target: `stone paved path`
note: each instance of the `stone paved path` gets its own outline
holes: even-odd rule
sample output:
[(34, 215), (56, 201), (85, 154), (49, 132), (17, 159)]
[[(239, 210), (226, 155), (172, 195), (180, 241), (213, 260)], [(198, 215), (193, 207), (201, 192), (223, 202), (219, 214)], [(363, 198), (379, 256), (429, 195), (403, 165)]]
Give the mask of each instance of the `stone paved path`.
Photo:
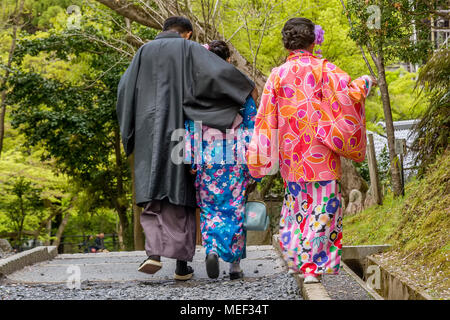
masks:
[[(203, 248), (197, 247), (196, 254), (191, 265), (195, 271), (193, 279), (187, 282), (179, 282), (172, 279), (176, 261), (162, 258), (163, 268), (154, 275), (147, 275), (137, 271), (137, 267), (146, 257), (145, 252), (118, 252), (91, 254), (59, 254), (55, 259), (26, 267), (8, 276), (0, 282), (0, 300), (25, 299), (50, 300), (63, 299), (92, 300), (115, 299), (169, 300), (174, 299), (185, 300), (198, 299), (275, 300), (302, 300), (301, 294), (294, 277), (287, 273), (278, 254), (272, 246), (248, 246), (247, 257), (241, 264), (246, 276), (243, 280), (229, 281), (228, 265), (221, 260), (220, 264), (221, 274), (217, 280), (208, 279), (204, 263), (205, 252)], [(370, 299), (367, 293), (344, 272), (338, 276), (325, 276), (323, 282), (332, 299), (350, 299), (355, 300)], [(67, 287), (67, 281), (75, 266), (80, 269), (81, 288), (72, 290)]]
[[(162, 258), (163, 268), (152, 276), (137, 271), (138, 265), (148, 257), (143, 250), (133, 252), (118, 252), (87, 254), (59, 254), (55, 259), (29, 266), (8, 276), (9, 280), (24, 283), (65, 283), (69, 276), (67, 269), (71, 266), (80, 266), (81, 281), (110, 282), (141, 281), (155, 281), (172, 280), (175, 268), (175, 260)], [(241, 265), (245, 272), (245, 276), (249, 278), (261, 277), (283, 272), (281, 261), (272, 246), (252, 246), (247, 248), (247, 258), (242, 261)], [(204, 263), (205, 253), (203, 248), (197, 247), (193, 262), (188, 264), (194, 268), (194, 281), (208, 280)], [(228, 278), (228, 265), (220, 260), (221, 278)], [(227, 272), (225, 276), (222, 271)]]
[[(220, 262), (221, 275), (216, 281), (207, 277), (204, 262), (205, 253), (203, 248), (198, 247), (193, 262), (189, 264), (194, 268), (194, 278), (187, 282), (179, 282), (172, 279), (176, 261), (162, 258), (163, 268), (154, 275), (147, 275), (136, 270), (138, 266), (146, 257), (145, 252), (118, 252), (91, 254), (68, 254), (58, 255), (55, 259), (29, 266), (8, 276), (0, 285), (0, 300), (13, 299), (146, 299), (154, 300), (159, 299), (167, 300), (172, 299), (239, 299), (250, 300), (257, 299), (261, 300), (272, 299), (295, 300), (301, 299), (297, 285), (294, 279), (284, 271), (281, 260), (272, 246), (250, 246), (247, 250), (247, 258), (242, 261), (241, 265), (245, 273), (245, 278), (241, 280), (229, 281), (228, 266), (224, 261)], [(67, 281), (73, 266), (78, 266), (80, 271), (81, 285), (80, 290), (72, 290), (67, 287)]]

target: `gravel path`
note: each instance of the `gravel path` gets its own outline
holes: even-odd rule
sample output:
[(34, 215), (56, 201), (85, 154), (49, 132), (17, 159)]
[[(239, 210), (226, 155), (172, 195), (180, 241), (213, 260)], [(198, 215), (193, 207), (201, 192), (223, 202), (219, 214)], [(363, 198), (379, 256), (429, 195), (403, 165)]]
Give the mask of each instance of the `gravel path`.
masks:
[[(220, 264), (221, 276), (216, 280), (208, 279), (204, 264), (204, 248), (197, 248), (195, 257), (190, 264), (195, 269), (194, 278), (187, 282), (179, 282), (172, 280), (176, 262), (171, 259), (163, 259), (163, 268), (152, 276), (138, 272), (137, 267), (146, 257), (145, 252), (120, 252), (104, 254), (82, 254), (60, 255), (54, 259), (28, 266), (0, 280), (0, 300), (204, 300), (302, 300), (301, 294), (294, 277), (283, 268), (284, 263), (272, 246), (248, 246), (248, 257), (241, 262), (246, 277), (242, 280), (230, 281), (228, 277), (228, 265), (221, 260)], [(339, 276), (325, 275), (322, 282), (331, 299), (342, 300), (371, 300), (370, 295), (343, 269)], [(82, 288), (70, 290), (65, 283), (73, 274), (73, 268), (78, 269)]]
[(173, 280), (161, 281), (138, 281), (121, 283), (115, 282), (82, 282), (80, 290), (72, 290), (61, 284), (36, 284), (30, 285), (7, 283), (0, 284), (0, 300), (176, 300), (201, 300), (205, 299), (214, 300), (302, 300), (297, 285), (293, 277), (286, 273), (281, 273), (271, 276), (266, 276), (259, 278), (246, 278), (242, 280), (228, 281), (220, 280), (177, 282)]
[(352, 277), (343, 270), (342, 270), (339, 275), (324, 275), (322, 283), (326, 289), (330, 297), (334, 300), (374, 300)]

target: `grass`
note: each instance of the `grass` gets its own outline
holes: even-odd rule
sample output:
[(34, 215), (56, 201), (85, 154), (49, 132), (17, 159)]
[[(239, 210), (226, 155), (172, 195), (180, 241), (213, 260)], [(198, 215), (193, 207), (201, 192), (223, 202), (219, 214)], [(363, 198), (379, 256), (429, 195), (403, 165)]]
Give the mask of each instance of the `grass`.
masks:
[(435, 164), (430, 167), (425, 177), (420, 180), (414, 180), (407, 184), (405, 198), (393, 198), (392, 193), (385, 196), (383, 205), (371, 207), (356, 215), (344, 217), (344, 230), (343, 241), (345, 245), (392, 244), (392, 250), (400, 254), (404, 262), (413, 265), (426, 266), (429, 272), (443, 272), (449, 274), (450, 224), (450, 168), (450, 151), (438, 158)]

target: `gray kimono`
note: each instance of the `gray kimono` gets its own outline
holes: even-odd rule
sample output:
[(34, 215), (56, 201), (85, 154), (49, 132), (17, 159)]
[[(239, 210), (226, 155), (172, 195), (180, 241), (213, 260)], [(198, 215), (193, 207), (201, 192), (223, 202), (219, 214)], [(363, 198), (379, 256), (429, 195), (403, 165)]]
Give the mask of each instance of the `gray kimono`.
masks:
[(134, 152), (136, 201), (140, 207), (151, 201), (167, 199), (171, 204), (185, 206), (196, 207), (195, 190), (188, 165), (172, 163), (171, 156), (174, 147), (181, 142), (170, 139), (174, 130), (184, 128), (184, 120), (187, 118), (224, 131), (230, 127), (239, 109), (244, 103), (254, 87), (254, 83), (236, 68), (195, 42), (183, 39), (177, 33), (163, 32), (152, 41), (142, 46), (138, 51), (121, 79), (118, 89), (117, 114), (120, 126), (123, 145), (127, 156)]

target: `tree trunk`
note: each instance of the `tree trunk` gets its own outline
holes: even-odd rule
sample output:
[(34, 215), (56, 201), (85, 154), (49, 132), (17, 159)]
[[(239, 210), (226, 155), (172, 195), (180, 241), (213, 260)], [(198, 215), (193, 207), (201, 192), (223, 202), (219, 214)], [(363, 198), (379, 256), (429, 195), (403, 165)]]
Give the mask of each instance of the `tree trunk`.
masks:
[(115, 200), (115, 208), (118, 214), (119, 220), (119, 231), (118, 229), (119, 247), (121, 251), (127, 250), (126, 249), (126, 244), (125, 246), (126, 238), (126, 233), (128, 229), (129, 225), (129, 222), (126, 215), (126, 210), (127, 208), (119, 204), (117, 200)]
[(117, 177), (116, 193), (114, 201), (115, 208), (118, 214), (119, 218), (120, 227), (119, 228), (119, 242), (120, 250), (126, 250), (125, 242), (126, 242), (129, 223), (127, 216), (127, 207), (124, 203), (126, 196), (123, 185), (122, 168), (122, 161), (120, 149), (120, 134), (116, 128), (114, 134), (115, 143), (114, 145), (116, 161), (116, 179)]
[[(141, 208), (136, 205), (135, 179), (134, 160), (134, 152), (128, 159), (131, 173), (132, 181), (131, 187), (132, 189), (132, 198), (133, 220), (133, 230), (134, 250), (145, 250), (145, 240), (142, 227), (140, 222)], [(131, 22), (129, 18), (125, 18), (125, 22), (127, 27), (128, 32), (128, 36), (127, 41), (133, 41), (132, 33), (131, 28)]]
[(54, 241), (53, 239), (52, 246), (58, 247), (60, 244), (61, 238), (67, 224), (71, 215), (71, 211), (67, 211), (61, 223), (58, 228), (57, 232), (55, 236), (56, 237)]
[[(19, 19), (23, 11), (24, 1), (26, 0), (21, 0), (18, 11), (17, 8), (17, 1), (16, 4), (16, 9), (14, 13), (13, 24), (12, 42), (10, 48), (8, 58), (7, 68), (3, 79), (0, 85), (2, 88), (6, 83), (8, 77), (9, 77), (11, 65), (12, 65), (12, 61), (16, 47), (17, 33), (19, 26)], [(0, 115), (0, 158), (2, 152), (5, 129), (6, 105), (6, 89), (1, 92)]]
[[(44, 244), (45, 246), (49, 246), (50, 244), (51, 231), (52, 227), (52, 223), (51, 219), (47, 221), (46, 230), (47, 236), (48, 234), (48, 239), (46, 240)], [(34, 238), (37, 240), (39, 234)]]
[[(368, 137), (369, 142), (367, 156), (368, 154), (368, 163), (370, 176), (371, 192), (371, 196), (377, 205), (382, 205), (381, 185), (380, 184), (378, 170), (377, 162), (376, 158), (373, 134), (369, 134)], [(366, 199), (367, 202), (367, 196)]]
[(20, 248), (22, 244), (22, 238), (23, 226), (26, 215), (25, 210), (23, 204), (23, 199), (21, 195), (19, 199), (20, 215), (20, 219), (17, 224), (18, 228), (17, 227), (18, 235), (16, 241), (16, 247), (18, 244), (19, 248)]
[(141, 208), (136, 205), (135, 183), (134, 162), (134, 153), (129, 158), (131, 172), (132, 178), (132, 190), (133, 208), (133, 212), (134, 220), (133, 218), (134, 228), (134, 250), (145, 250), (145, 240), (142, 227), (140, 222)]
[(377, 58), (372, 54), (373, 59), (378, 71), (378, 84), (380, 89), (382, 100), (385, 119), (386, 131), (388, 145), (392, 183), (393, 192), (395, 197), (402, 195), (402, 190), (400, 173), (398, 156), (396, 155), (395, 148), (395, 132), (393, 122), (390, 99), (388, 88), (388, 85), (386, 80), (385, 69), (383, 53), (379, 50)]

